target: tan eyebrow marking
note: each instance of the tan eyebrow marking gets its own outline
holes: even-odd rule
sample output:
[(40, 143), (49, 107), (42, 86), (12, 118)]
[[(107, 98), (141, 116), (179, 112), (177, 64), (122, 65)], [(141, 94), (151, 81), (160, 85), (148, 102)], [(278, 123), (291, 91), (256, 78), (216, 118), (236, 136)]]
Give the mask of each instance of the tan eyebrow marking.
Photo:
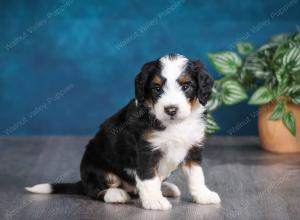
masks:
[(162, 85), (162, 79), (158, 76), (156, 76), (154, 77), (152, 82), (155, 84), (160, 85)]
[(180, 76), (178, 80), (179, 83), (182, 84), (187, 83), (191, 81), (191, 78), (188, 74), (184, 74)]

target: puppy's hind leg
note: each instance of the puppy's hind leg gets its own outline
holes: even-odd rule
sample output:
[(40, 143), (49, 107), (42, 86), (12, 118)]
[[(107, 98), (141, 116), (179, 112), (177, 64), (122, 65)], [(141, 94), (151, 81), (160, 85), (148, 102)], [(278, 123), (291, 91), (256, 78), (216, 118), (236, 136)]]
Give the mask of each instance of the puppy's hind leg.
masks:
[(85, 187), (86, 194), (93, 199), (102, 200), (107, 203), (124, 203), (129, 201), (130, 197), (126, 191), (120, 188), (117, 188), (121, 185), (121, 181), (119, 177), (111, 173), (103, 172), (99, 173), (97, 173), (98, 175), (97, 176), (90, 173), (87, 177), (84, 185)]
[(111, 188), (107, 189), (104, 195), (103, 200), (107, 203), (125, 203), (129, 201), (130, 201), (130, 197), (128, 193), (123, 189), (119, 188)]
[(112, 173), (108, 172), (107, 174), (106, 172), (105, 179), (106, 185), (109, 187), (106, 191), (104, 196), (103, 199), (106, 203), (125, 203), (129, 201), (130, 200), (130, 196), (129, 195), (124, 189), (120, 188), (122, 184), (122, 180), (116, 175)]
[(180, 191), (176, 185), (172, 183), (168, 182), (162, 182), (161, 190), (163, 195), (163, 196), (170, 197), (179, 197), (181, 193), (180, 192)]
[(94, 173), (89, 173), (82, 176), (82, 182), (84, 189), (85, 194), (91, 198), (94, 199), (99, 200), (103, 200), (103, 198), (107, 189), (106, 183), (105, 182), (104, 175), (101, 171), (101, 173), (97, 173), (97, 175)]

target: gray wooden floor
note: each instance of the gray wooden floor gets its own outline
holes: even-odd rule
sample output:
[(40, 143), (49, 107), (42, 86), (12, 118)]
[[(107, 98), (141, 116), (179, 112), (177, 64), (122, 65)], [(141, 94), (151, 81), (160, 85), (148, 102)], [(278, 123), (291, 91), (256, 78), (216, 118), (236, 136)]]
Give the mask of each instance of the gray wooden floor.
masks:
[(178, 185), (184, 195), (179, 199), (170, 199), (174, 209), (167, 211), (148, 211), (142, 209), (138, 200), (133, 200), (130, 204), (120, 205), (113, 205), (91, 200), (83, 196), (57, 195), (43, 195), (31, 194), (23, 190), (23, 187), (39, 183), (52, 182), (76, 181), (79, 177), (78, 169), (82, 153), (89, 137), (69, 137), (0, 137), (0, 219), (115, 219), (119, 220), (130, 219), (230, 219), (277, 219), (281, 220), (292, 219), (300, 219), (300, 155), (279, 155), (267, 153), (260, 150), (258, 140), (254, 138), (212, 138), (208, 140), (204, 155), (204, 168), (208, 186), (220, 194), (222, 201), (221, 205), (199, 205), (191, 203), (181, 171), (176, 171), (170, 180)]

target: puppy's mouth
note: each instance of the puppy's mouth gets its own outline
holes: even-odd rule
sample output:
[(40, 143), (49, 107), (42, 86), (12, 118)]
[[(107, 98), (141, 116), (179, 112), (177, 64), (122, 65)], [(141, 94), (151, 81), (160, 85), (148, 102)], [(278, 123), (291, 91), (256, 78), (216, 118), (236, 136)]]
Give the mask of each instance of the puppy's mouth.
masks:
[(171, 120), (175, 120), (177, 118), (174, 116), (170, 116), (169, 120), (170, 119)]
[(177, 116), (169, 116), (167, 119), (167, 121), (176, 123), (177, 122), (184, 120), (185, 119)]

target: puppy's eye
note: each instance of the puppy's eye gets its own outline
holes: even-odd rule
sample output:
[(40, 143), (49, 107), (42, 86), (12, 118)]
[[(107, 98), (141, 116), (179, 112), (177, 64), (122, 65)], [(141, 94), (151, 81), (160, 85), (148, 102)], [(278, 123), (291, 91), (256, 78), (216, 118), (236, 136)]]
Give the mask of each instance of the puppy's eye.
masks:
[(189, 90), (190, 89), (190, 85), (188, 84), (183, 84), (182, 86), (182, 90), (185, 91)]
[(160, 86), (156, 86), (152, 88), (154, 92), (159, 93), (163, 92), (162, 91), (162, 88)]

